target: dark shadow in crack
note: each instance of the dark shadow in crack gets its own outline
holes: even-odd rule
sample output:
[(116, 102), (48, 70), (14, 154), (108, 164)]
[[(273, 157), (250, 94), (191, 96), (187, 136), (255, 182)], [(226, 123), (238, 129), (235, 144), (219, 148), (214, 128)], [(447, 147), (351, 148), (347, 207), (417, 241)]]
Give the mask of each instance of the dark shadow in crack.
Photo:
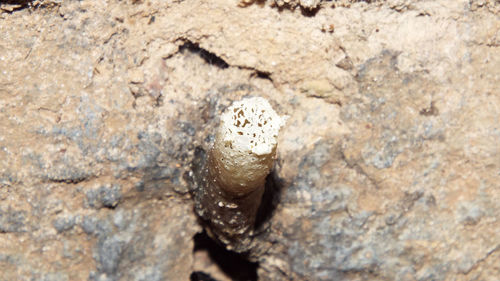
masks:
[[(226, 250), (225, 248), (221, 246), (213, 240), (204, 232), (194, 235), (194, 252), (201, 251), (207, 251), (211, 261), (217, 265), (221, 271), (223, 271), (232, 280), (258, 281), (257, 271), (259, 264), (255, 262), (251, 262), (247, 260), (245, 255)], [(200, 271), (196, 271), (191, 274), (191, 280), (197, 281), (206, 280), (215, 280), (211, 276), (204, 272)]]
[(268, 227), (268, 223), (271, 219), (280, 201), (284, 183), (282, 179), (279, 178), (275, 170), (274, 170), (266, 177), (266, 184), (264, 193), (258, 211), (254, 228), (257, 234), (263, 231)]
[(224, 69), (229, 67), (229, 64), (215, 54), (208, 51), (200, 47), (199, 45), (188, 40), (186, 40), (184, 44), (180, 46), (179, 51), (184, 54), (188, 52), (199, 55), (206, 62), (211, 65), (217, 66), (218, 67)]

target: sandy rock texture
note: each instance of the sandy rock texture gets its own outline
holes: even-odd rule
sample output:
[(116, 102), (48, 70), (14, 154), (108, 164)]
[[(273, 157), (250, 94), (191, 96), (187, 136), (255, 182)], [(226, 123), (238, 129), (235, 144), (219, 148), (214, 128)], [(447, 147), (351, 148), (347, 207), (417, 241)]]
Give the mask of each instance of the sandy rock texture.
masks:
[[(0, 5), (0, 280), (500, 280), (500, 260), (500, 2), (496, 0), (282, 1), (191, 0), (177, 1), (143, 0), (75, 1), (1, 1)], [(279, 114), (290, 116), (279, 138), (278, 159), (267, 190), (256, 231), (255, 248), (246, 256), (224, 251), (206, 237), (193, 210), (191, 171), (212, 143), (220, 112), (234, 101), (246, 96), (265, 96)]]

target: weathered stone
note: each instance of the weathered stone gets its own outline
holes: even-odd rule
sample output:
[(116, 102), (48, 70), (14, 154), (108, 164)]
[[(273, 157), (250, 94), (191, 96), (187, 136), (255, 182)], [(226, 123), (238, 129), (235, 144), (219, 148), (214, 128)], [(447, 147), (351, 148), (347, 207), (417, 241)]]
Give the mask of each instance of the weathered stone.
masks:
[(59, 233), (70, 230), (74, 227), (75, 223), (75, 218), (71, 216), (60, 216), (53, 221), (53, 225), (54, 227)]
[(193, 255), (194, 237), (200, 230), (189, 193), (198, 187), (191, 182), (197, 162), (212, 144), (220, 113), (234, 100), (247, 96), (265, 96), (279, 114), (291, 116), (278, 140), (278, 156), (254, 234), (255, 247), (244, 258), (253, 261), (260, 280), (495, 280), (500, 274), (500, 195), (499, 124), (500, 6), (496, 0), (380, 1), (239, 1), (228, 0), (206, 1), (64, 1), (40, 0), (0, 3), (0, 280), (187, 280), (194, 278), (238, 279), (216, 265), (220, 257)]
[(5, 210), (0, 209), (0, 233), (20, 232), (26, 231), (25, 221), (26, 219), (26, 215), (25, 211), (20, 210), (18, 211), (10, 209), (3, 209)]

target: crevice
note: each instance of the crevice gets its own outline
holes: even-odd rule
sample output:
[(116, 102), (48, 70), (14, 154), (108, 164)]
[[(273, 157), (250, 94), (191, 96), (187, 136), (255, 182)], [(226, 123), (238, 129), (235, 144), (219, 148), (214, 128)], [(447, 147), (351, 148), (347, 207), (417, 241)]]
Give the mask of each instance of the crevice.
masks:
[(271, 3), (271, 7), (273, 7), (277, 9), (280, 13), (284, 11), (285, 10), (289, 10), (293, 12), (297, 10), (299, 10), (302, 16), (307, 17), (314, 17), (317, 13), (322, 7), (322, 3), (320, 2), (326, 2), (325, 0), (321, 1), (314, 7), (306, 6), (301, 4), (299, 0), (296, 1), (291, 3), (286, 1), (285, 2), (287, 3), (278, 3)]
[(186, 52), (188, 52), (199, 55), (205, 62), (211, 65), (218, 67), (222, 69), (225, 69), (229, 67), (229, 64), (221, 58), (215, 54), (199, 46), (199, 44), (193, 42), (185, 39), (185, 43), (179, 47), (179, 52), (183, 54)]
[(55, 183), (73, 184), (78, 184), (85, 181), (88, 181), (93, 177), (89, 176), (82, 176), (80, 177), (64, 178), (48, 177), (44, 179), (48, 182)]
[(313, 8), (308, 8), (301, 6), (300, 5), (301, 14), (305, 17), (314, 17), (318, 12), (321, 8), (321, 7), (320, 3), (317, 7)]
[(15, 12), (28, 8), (34, 9), (47, 8), (51, 8), (60, 6), (60, 3), (56, 3), (52, 2), (46, 3), (44, 1), (22, 0), (2, 0), (4, 1), (0, 1), (0, 12), (12, 13)]
[(20, 5), (26, 5), (32, 2), (34, 0), (2, 0), (3, 4)]
[(500, 244), (493, 248), (485, 254), (485, 256), (477, 260), (469, 270), (468, 270), (463, 274), (468, 274), (479, 267), (481, 263), (482, 263), (486, 260), (494, 253), (499, 250), (500, 250)]
[[(194, 236), (194, 253), (206, 251), (210, 260), (210, 261), (217, 266), (218, 270), (232, 280), (237, 280), (254, 281), (258, 280), (257, 271), (259, 264), (256, 262), (249, 262), (245, 254), (238, 254), (227, 250), (209, 237), (205, 231), (201, 233), (199, 233)], [(205, 272), (198, 270), (192, 273), (190, 279), (191, 281), (217, 280), (212, 277), (209, 272)]]
[(0, 4), (0, 12), (11, 13), (22, 10), (31, 6), (31, 4), (32, 0), (25, 0), (15, 1), (7, 0), (5, 1), (1, 1)]
[(253, 70), (255, 71), (251, 74), (251, 78), (252, 77), (263, 79), (269, 80), (272, 84), (273, 82), (273, 81), (270, 75), (272, 74), (269, 72), (261, 71), (254, 68), (248, 68)]
[(184, 54), (187, 52), (198, 55), (207, 63), (214, 66), (224, 69), (231, 67), (235, 67), (244, 70), (248, 70), (253, 72), (249, 76), (268, 80), (274, 84), (274, 82), (271, 76), (271, 72), (258, 69), (252, 66), (240, 65), (232, 65), (227, 62), (216, 54), (205, 49), (199, 46), (199, 44), (190, 40), (182, 38), (177, 39), (184, 42), (179, 48), (177, 53)]
[(190, 276), (190, 281), (218, 281), (218, 280), (213, 278), (208, 274), (205, 273), (201, 271), (194, 271)]
[(437, 116), (439, 115), (439, 111), (437, 107), (435, 106), (435, 102), (433, 101), (431, 101), (430, 105), (428, 108), (424, 108), (419, 111), (419, 114), (425, 116)]
[(283, 189), (284, 183), (282, 179), (281, 180), (274, 169), (266, 178), (266, 184), (264, 193), (258, 210), (255, 224), (254, 228), (257, 235), (266, 229), (270, 220), (272, 217), (281, 199), (281, 194)]

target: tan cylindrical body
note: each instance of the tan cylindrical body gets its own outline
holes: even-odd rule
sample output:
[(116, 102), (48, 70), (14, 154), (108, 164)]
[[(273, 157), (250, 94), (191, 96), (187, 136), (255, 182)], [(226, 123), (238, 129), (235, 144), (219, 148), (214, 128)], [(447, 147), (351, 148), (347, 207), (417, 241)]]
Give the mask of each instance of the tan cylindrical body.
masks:
[(220, 241), (229, 249), (239, 252), (247, 251), (251, 246), (252, 232), (258, 210), (265, 186), (265, 180), (271, 169), (275, 160), (278, 132), (284, 123), (284, 119), (277, 115), (269, 104), (264, 98), (257, 97), (244, 99), (235, 103), (225, 111), (221, 118), (221, 123), (217, 131), (214, 145), (209, 152), (198, 191), (196, 195), (196, 210), (198, 214), (207, 224), (207, 230), (209, 234)]

